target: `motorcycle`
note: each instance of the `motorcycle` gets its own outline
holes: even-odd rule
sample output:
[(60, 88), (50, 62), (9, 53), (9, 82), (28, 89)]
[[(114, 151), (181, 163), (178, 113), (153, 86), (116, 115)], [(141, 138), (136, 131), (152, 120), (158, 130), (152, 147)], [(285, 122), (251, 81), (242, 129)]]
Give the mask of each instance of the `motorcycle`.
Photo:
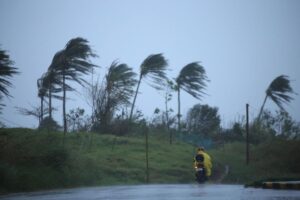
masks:
[(197, 155), (195, 158), (195, 171), (196, 181), (201, 184), (202, 183), (203, 183), (207, 180), (206, 173), (203, 162), (204, 159), (202, 155)]

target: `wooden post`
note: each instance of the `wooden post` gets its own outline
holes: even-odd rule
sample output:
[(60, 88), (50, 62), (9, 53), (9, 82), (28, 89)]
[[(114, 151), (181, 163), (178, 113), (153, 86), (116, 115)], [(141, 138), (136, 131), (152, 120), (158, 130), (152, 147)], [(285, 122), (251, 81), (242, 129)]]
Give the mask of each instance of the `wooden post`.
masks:
[(248, 166), (249, 162), (249, 104), (246, 104), (246, 163)]
[(144, 129), (145, 131), (145, 141), (146, 145), (145, 143), (146, 149), (146, 183), (149, 183), (149, 168), (148, 153), (148, 128), (146, 124)]

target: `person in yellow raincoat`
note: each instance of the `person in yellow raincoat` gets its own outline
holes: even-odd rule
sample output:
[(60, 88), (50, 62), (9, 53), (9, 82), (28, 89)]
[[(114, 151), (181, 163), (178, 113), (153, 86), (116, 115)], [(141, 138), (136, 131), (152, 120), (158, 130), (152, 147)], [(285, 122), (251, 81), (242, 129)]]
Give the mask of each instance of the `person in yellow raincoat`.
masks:
[[(212, 166), (211, 158), (205, 151), (204, 147), (198, 147), (197, 149), (197, 153), (196, 157), (198, 155), (202, 155), (204, 159), (203, 162), (204, 167), (206, 176), (208, 179), (211, 176)], [(194, 157), (194, 165), (195, 167), (198, 163)]]

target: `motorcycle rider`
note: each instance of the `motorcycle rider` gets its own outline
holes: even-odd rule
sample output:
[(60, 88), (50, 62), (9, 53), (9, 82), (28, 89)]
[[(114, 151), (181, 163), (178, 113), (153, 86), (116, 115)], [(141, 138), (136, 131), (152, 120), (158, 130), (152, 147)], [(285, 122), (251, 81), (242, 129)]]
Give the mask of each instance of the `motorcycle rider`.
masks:
[(196, 167), (198, 165), (199, 161), (199, 156), (200, 158), (200, 162), (203, 162), (203, 164), (205, 171), (206, 179), (207, 179), (211, 176), (211, 172), (212, 166), (211, 157), (205, 152), (205, 148), (203, 147), (198, 147), (197, 149), (197, 153), (194, 159), (194, 166)]

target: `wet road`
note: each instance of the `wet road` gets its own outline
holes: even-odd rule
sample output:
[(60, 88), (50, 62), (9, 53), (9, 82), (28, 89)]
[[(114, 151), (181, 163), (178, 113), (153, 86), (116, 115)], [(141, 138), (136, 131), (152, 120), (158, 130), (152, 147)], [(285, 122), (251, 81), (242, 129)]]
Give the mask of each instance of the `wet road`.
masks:
[(70, 189), (47, 191), (41, 192), (23, 193), (0, 196), (0, 200), (197, 200), (214, 200), (218, 199), (231, 200), (300, 200), (300, 191), (290, 190), (277, 190), (263, 189), (245, 188), (240, 185), (223, 185), (207, 184), (203, 185), (191, 184), (184, 184), (180, 185), (149, 185), (127, 186), (99, 187), (94, 187)]

